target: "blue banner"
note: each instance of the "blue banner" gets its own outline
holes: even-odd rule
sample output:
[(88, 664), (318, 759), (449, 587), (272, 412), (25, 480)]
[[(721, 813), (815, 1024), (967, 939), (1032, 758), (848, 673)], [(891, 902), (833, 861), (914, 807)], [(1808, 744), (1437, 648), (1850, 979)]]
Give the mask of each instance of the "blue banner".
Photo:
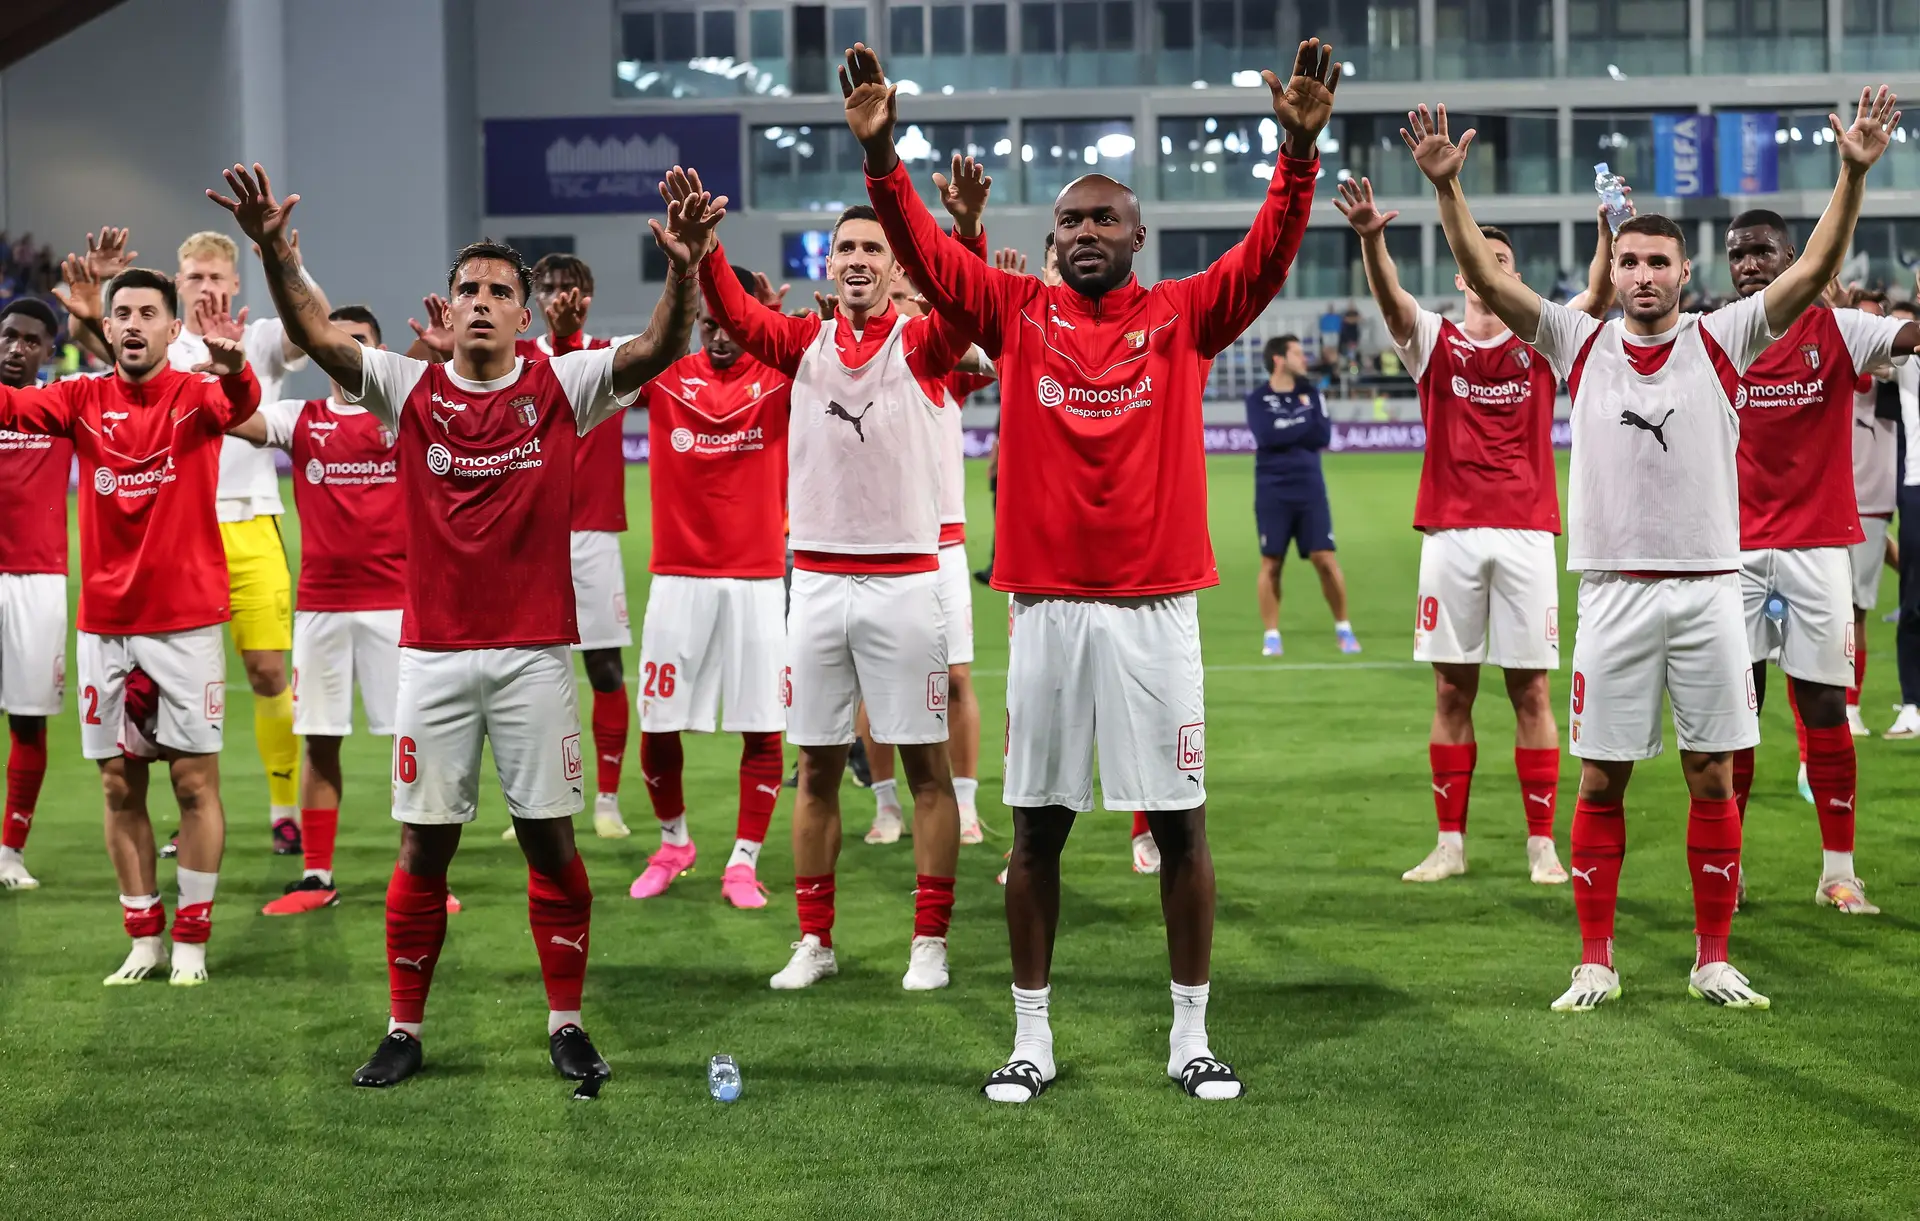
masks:
[(1720, 194), (1728, 196), (1774, 193), (1778, 190), (1779, 145), (1777, 141), (1778, 115), (1773, 112), (1729, 112), (1716, 114), (1718, 133), (1718, 177)]
[(705, 190), (729, 197), (731, 209), (743, 208), (740, 119), (733, 115), (651, 115), (537, 119), (487, 120), (484, 125), (485, 167), (485, 211), (494, 216), (600, 213), (664, 212), (657, 186), (667, 170), (677, 164), (698, 170)]
[(1696, 113), (1658, 114), (1653, 116), (1654, 156), (1654, 195), (1687, 198), (1708, 197), (1714, 195), (1713, 160), (1714, 129), (1713, 116)]

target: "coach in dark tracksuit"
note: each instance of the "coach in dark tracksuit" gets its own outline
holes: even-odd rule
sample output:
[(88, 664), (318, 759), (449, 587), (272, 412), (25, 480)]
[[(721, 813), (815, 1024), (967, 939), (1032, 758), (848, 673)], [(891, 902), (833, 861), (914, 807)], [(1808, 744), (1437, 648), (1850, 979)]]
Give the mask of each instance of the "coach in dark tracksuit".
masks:
[(1247, 394), (1248, 425), (1257, 446), (1255, 462), (1255, 510), (1262, 560), (1258, 586), (1259, 607), (1265, 629), (1262, 654), (1277, 657), (1282, 651), (1279, 623), (1281, 574), (1289, 542), (1314, 566), (1334, 620), (1341, 652), (1356, 653), (1361, 650), (1348, 619), (1344, 578), (1335, 557), (1331, 515), (1319, 454), (1331, 441), (1331, 424), (1318, 390), (1309, 381), (1306, 353), (1296, 336), (1284, 335), (1269, 341), (1263, 351), (1270, 381)]

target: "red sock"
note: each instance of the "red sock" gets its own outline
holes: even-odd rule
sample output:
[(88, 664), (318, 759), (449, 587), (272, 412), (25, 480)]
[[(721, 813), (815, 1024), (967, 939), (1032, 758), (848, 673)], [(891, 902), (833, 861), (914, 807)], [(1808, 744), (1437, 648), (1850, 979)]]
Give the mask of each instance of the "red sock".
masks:
[(214, 906), (212, 901), (177, 906), (171, 930), (171, 939), (176, 942), (191, 944), (204, 944), (210, 940), (212, 910)]
[(780, 734), (776, 732), (742, 733), (743, 746), (739, 772), (739, 807), (736, 832), (737, 839), (755, 843), (764, 843), (779, 793), (784, 763)]
[(809, 876), (796, 875), (795, 886), (800, 930), (803, 937), (809, 934), (817, 936), (823, 947), (832, 947), (832, 930), (835, 914), (835, 876), (830, 873), (825, 875)]
[(1551, 838), (1554, 832), (1560, 759), (1560, 751), (1557, 746), (1552, 748), (1516, 748), (1514, 758), (1522, 796), (1528, 835)]
[(1740, 818), (1744, 821), (1755, 773), (1755, 748), (1749, 747), (1734, 751), (1732, 759), (1732, 774), (1735, 802)]
[(45, 732), (44, 728), (26, 733), (14, 728), (11, 733), (11, 746), (7, 764), (4, 827), (0, 832), (0, 845), (18, 851), (25, 848), (47, 766)]
[(331, 873), (337, 835), (339, 812), (337, 808), (325, 809), (302, 808), (300, 812), (305, 870), (319, 870)]
[(914, 936), (946, 938), (948, 931), (954, 899), (954, 879), (950, 877), (935, 877), (923, 874), (916, 877)]
[(591, 715), (591, 725), (597, 753), (597, 791), (601, 793), (618, 793), (630, 723), (630, 707), (624, 682), (614, 693), (594, 691)]
[(159, 936), (165, 928), (165, 911), (163, 903), (157, 900), (150, 906), (142, 908), (127, 906), (123, 901), (123, 927), (130, 938), (150, 937)]
[(390, 992), (390, 1017), (396, 1022), (421, 1023), (433, 975), (445, 938), (447, 923), (446, 900), (448, 889), (445, 875), (430, 876), (411, 874), (396, 865), (389, 884), (386, 900), (386, 944)]
[(1577, 801), (1570, 835), (1571, 857), (1571, 879), (1583, 946), (1582, 963), (1592, 962), (1612, 967), (1611, 946), (1614, 932), (1619, 880), (1626, 843), (1623, 807), (1618, 803), (1602, 805), (1581, 799)]
[(1471, 777), (1477, 761), (1477, 743), (1447, 744), (1432, 743), (1429, 748), (1434, 798), (1439, 831), (1464, 833), (1466, 828)]
[(1848, 706), (1858, 708), (1860, 701), (1860, 695), (1867, 669), (1867, 645), (1864, 636), (1856, 635), (1853, 652), (1854, 683), (1846, 692), (1846, 701)]
[(1857, 766), (1854, 742), (1850, 729), (1843, 725), (1837, 727), (1808, 729), (1808, 779), (1818, 814), (1823, 850), (1850, 853), (1854, 847)]
[(1131, 836), (1136, 838), (1141, 835), (1150, 833), (1150, 827), (1145, 811), (1135, 811), (1133, 815), (1133, 822)]
[(1687, 828), (1687, 851), (1694, 898), (1698, 952), (1696, 965), (1725, 960), (1731, 920), (1736, 902), (1740, 863), (1741, 824), (1734, 801), (1695, 798), (1691, 800)]
[(1787, 684), (1788, 699), (1795, 727), (1799, 760), (1803, 764), (1807, 763), (1808, 755), (1807, 730), (1797, 705), (1796, 683), (1789, 677)]
[(682, 785), (684, 757), (680, 736), (677, 732), (663, 733), (648, 733), (643, 731), (641, 735), (640, 759), (643, 776), (656, 818), (661, 821), (670, 821), (684, 814), (685, 806)]
[(583, 982), (587, 967), (592, 900), (592, 893), (583, 860), (577, 854), (555, 875), (544, 874), (530, 867), (528, 884), (529, 916), (550, 1011), (571, 1012), (580, 1010)]

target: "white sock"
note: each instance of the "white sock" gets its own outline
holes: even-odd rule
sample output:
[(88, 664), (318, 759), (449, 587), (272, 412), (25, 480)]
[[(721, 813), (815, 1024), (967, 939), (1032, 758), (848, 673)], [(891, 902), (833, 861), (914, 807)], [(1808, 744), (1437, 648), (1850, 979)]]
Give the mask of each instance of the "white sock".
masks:
[(595, 803), (596, 813), (609, 812), (618, 813), (617, 793), (602, 792), (596, 794)]
[(418, 1040), (421, 1036), (423, 1023), (417, 1022), (400, 1022), (390, 1018), (388, 1028), (389, 1035), (396, 1031), (404, 1031)]
[(875, 782), (870, 786), (876, 802), (876, 810), (881, 813), (890, 812), (897, 816), (901, 814), (902, 809), (897, 792), (897, 782), (894, 778)]
[(1041, 1069), (1041, 1077), (1047, 1081), (1054, 1079), (1054, 1028), (1045, 1018), (1054, 994), (1052, 986), (1030, 990), (1014, 984), (1014, 1053), (1007, 1060), (1030, 1060)]
[(1851, 878), (1856, 877), (1852, 851), (1840, 852), (1823, 850), (1823, 880), (1839, 878)]
[(687, 846), (691, 841), (686, 826), (685, 813), (672, 819), (660, 821), (661, 839), (662, 846)]
[(757, 870), (757, 861), (763, 846), (761, 843), (743, 839), (736, 839), (732, 852), (727, 862), (726, 869), (741, 865)]
[(1343, 619), (1335, 621), (1336, 632), (1346, 632), (1351, 633), (1352, 627), (1350, 620)]
[(148, 896), (139, 896), (119, 895), (119, 901), (123, 907), (132, 910), (146, 910), (152, 908), (160, 902), (160, 896), (156, 893)]
[(270, 805), (270, 820), (276, 824), (283, 820), (293, 821), (298, 826), (299, 820), (297, 807), (284, 805)]
[(184, 943), (175, 941), (172, 946), (172, 968), (175, 973), (189, 975), (204, 975), (206, 971), (206, 943)]
[(181, 867), (177, 869), (178, 897), (178, 906), (184, 908), (203, 903), (210, 903), (214, 900), (218, 878), (218, 872), (203, 872)]
[(1439, 831), (1438, 836), (1438, 844), (1445, 846), (1451, 846), (1464, 849), (1464, 832), (1454, 831), (1456, 832)]
[(328, 889), (333, 888), (332, 870), (320, 869), (305, 869), (303, 877), (319, 878)]
[(1171, 983), (1174, 1016), (1170, 1040), (1169, 1076), (1177, 1076), (1186, 1064), (1198, 1057), (1211, 1057), (1205, 1026), (1205, 1016), (1211, 984), (1189, 985)]
[(566, 1025), (582, 1026), (580, 1011), (549, 1011), (548, 1030), (550, 1036), (556, 1033)]
[(10, 847), (0, 846), (0, 865), (13, 864), (23, 864), (22, 854), (17, 850)]
[(976, 805), (977, 792), (979, 783), (977, 778), (955, 776), (952, 781), (955, 793), (957, 804), (963, 807), (972, 807)]

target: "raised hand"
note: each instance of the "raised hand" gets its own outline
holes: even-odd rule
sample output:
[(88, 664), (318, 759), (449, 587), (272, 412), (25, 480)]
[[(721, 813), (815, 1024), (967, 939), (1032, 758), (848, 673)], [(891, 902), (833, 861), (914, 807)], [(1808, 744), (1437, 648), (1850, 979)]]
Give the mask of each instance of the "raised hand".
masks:
[(892, 154), (896, 109), (895, 88), (888, 84), (876, 52), (863, 44), (857, 43), (845, 53), (846, 63), (839, 70), (839, 79), (843, 94), (847, 121), (857, 140), (872, 154), (884, 148), (888, 156)]
[(139, 252), (126, 249), (130, 231), (126, 228), (103, 227), (97, 237), (89, 231), (87, 238), (86, 264), (93, 277), (103, 284), (131, 266)]
[(823, 294), (816, 290), (813, 294), (816, 305), (816, 311), (821, 319), (828, 321), (832, 320), (839, 306), (839, 300), (836, 294)]
[(783, 283), (776, 288), (764, 273), (756, 272), (752, 276), (754, 284), (754, 296), (759, 303), (771, 309), (778, 311), (783, 309), (785, 297), (791, 288), (790, 284)]
[(290, 235), (290, 214), (301, 197), (295, 193), (282, 200), (274, 197), (267, 172), (256, 162), (250, 171), (238, 164), (223, 172), (223, 176), (234, 193), (231, 197), (221, 195), (210, 189), (205, 192), (209, 199), (233, 214), (243, 233), (259, 248), (266, 251), (275, 240)]
[(1821, 292), (1821, 303), (1832, 309), (1850, 308), (1856, 306), (1864, 290), (1858, 281), (1849, 282), (1843, 285), (1836, 275)]
[(703, 190), (697, 171), (674, 166), (660, 184), (661, 197), (668, 203), (668, 218), (664, 227), (658, 220), (648, 220), (656, 243), (683, 275), (697, 265), (718, 243), (713, 231), (726, 212), (727, 196), (715, 197)]
[(1356, 180), (1350, 179), (1339, 182), (1334, 203), (1337, 210), (1346, 218), (1353, 230), (1364, 239), (1383, 232), (1388, 223), (1400, 215), (1398, 210), (1382, 213), (1378, 210), (1369, 178), (1363, 178)]
[(1317, 138), (1332, 114), (1335, 92), (1342, 73), (1342, 65), (1332, 59), (1332, 44), (1323, 44), (1316, 38), (1300, 43), (1292, 75), (1284, 84), (1274, 72), (1264, 69), (1261, 74), (1270, 91), (1275, 118), (1288, 136), (1286, 154), (1297, 159), (1314, 157)]
[(556, 335), (573, 335), (583, 328), (592, 297), (575, 287), (558, 292), (544, 311), (550, 330)]
[(1423, 103), (1407, 115), (1410, 128), (1402, 128), (1400, 133), (1421, 171), (1435, 186), (1441, 186), (1456, 179), (1465, 162), (1467, 151), (1477, 133), (1476, 129), (1468, 129), (1455, 144), (1449, 135), (1447, 113), (1444, 104), (1437, 107), (1437, 112), (1432, 111)]
[(430, 350), (445, 359), (451, 359), (454, 349), (454, 338), (450, 323), (450, 303), (438, 294), (432, 294), (423, 299), (423, 306), (429, 322), (424, 326), (414, 318), (408, 318), (409, 325), (423, 344)]
[(1021, 275), (1026, 274), (1027, 258), (1023, 252), (1012, 248), (1003, 248), (993, 253), (992, 265), (1002, 271), (1011, 274)]
[(992, 181), (981, 164), (973, 158), (954, 154), (951, 165), (951, 177), (935, 172), (931, 177), (944, 205), (952, 217), (961, 236), (974, 237), (980, 232), (981, 218), (987, 203)]
[(1867, 87), (1862, 88), (1855, 119), (1851, 127), (1842, 130), (1838, 116), (1829, 113), (1829, 124), (1838, 145), (1843, 165), (1863, 173), (1885, 153), (1890, 144), (1893, 130), (1899, 124), (1900, 112), (1895, 108), (1897, 98), (1886, 85), (1881, 85), (1876, 93)]
[(100, 323), (103, 315), (102, 296), (102, 282), (92, 270), (86, 257), (70, 253), (61, 263), (63, 283), (54, 287), (53, 291), (74, 320), (81, 323)]
[(231, 375), (239, 372), (246, 363), (244, 349), (239, 339), (207, 333), (205, 337), (209, 352), (209, 359), (194, 366), (193, 372), (212, 373), (219, 376)]
[(216, 338), (241, 343), (248, 312), (244, 306), (237, 318), (231, 315), (231, 299), (224, 293), (200, 298), (195, 304), (192, 319), (199, 334), (210, 342)]

